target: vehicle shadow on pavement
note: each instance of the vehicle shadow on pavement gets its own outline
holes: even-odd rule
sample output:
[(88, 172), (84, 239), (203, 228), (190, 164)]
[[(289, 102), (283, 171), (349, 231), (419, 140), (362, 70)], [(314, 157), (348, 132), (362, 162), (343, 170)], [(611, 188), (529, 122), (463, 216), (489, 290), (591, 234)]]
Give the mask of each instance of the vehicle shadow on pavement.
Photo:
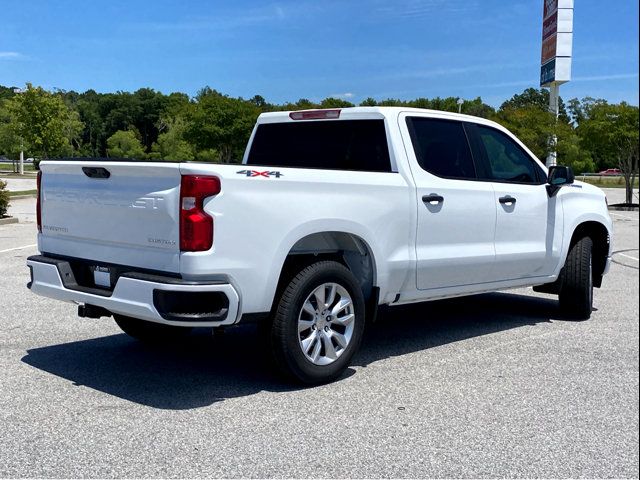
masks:
[[(225, 399), (250, 395), (264, 390), (282, 392), (305, 388), (285, 383), (275, 375), (265, 358), (265, 350), (253, 324), (228, 330), (222, 338), (213, 338), (209, 332), (201, 330), (175, 344), (153, 347), (144, 345), (123, 334), (114, 335), (28, 350), (22, 361), (29, 365), (81, 385), (127, 400), (154, 408), (179, 410), (204, 407)], [(557, 302), (545, 298), (508, 294), (490, 294), (458, 299), (431, 302), (387, 309), (377, 323), (369, 325), (361, 350), (351, 363), (361, 366), (386, 358), (423, 350), (449, 343), (560, 318), (557, 311)], [(341, 379), (355, 374), (350, 368)]]
[(570, 320), (560, 313), (557, 300), (548, 298), (507, 293), (492, 293), (385, 308), (381, 309), (375, 324), (368, 326), (360, 352), (352, 361), (353, 365), (362, 366), (386, 358), (402, 355), (472, 338), (507, 330), (557, 320)]

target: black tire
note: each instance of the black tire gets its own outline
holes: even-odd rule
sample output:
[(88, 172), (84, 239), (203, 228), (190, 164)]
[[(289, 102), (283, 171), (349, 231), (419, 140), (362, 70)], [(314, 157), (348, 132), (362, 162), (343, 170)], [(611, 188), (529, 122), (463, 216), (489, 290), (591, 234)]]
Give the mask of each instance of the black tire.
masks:
[(146, 343), (167, 343), (178, 338), (180, 338), (188, 334), (193, 329), (190, 327), (172, 326), (133, 318), (121, 315), (114, 314), (114, 319), (116, 323), (123, 331), (123, 332), (136, 339)]
[[(306, 267), (295, 276), (282, 291), (281, 295), (277, 302), (270, 329), (270, 345), (276, 366), (288, 379), (307, 384), (315, 384), (326, 383), (336, 379), (344, 372), (359, 347), (363, 335), (366, 317), (364, 297), (358, 282), (352, 273), (340, 263), (332, 261), (322, 261)], [(335, 283), (345, 289), (351, 297), (353, 306), (354, 324), (351, 339), (338, 358), (328, 365), (316, 365), (306, 357), (300, 345), (300, 334), (298, 330), (298, 319), (304, 302), (314, 290), (325, 283)]]
[(577, 320), (585, 320), (590, 318), (593, 308), (593, 284), (592, 255), (593, 243), (591, 238), (587, 237), (583, 237), (573, 244), (568, 254), (566, 262), (561, 274), (561, 286), (559, 296), (559, 302), (562, 312), (566, 315)]

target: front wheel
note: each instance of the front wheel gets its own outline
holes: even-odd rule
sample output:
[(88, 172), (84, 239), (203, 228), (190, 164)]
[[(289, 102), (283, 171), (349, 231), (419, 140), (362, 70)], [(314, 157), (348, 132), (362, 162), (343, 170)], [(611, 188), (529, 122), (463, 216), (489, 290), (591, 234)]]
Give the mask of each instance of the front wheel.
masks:
[(570, 317), (579, 320), (585, 320), (590, 318), (593, 307), (593, 274), (592, 255), (593, 243), (590, 237), (584, 237), (576, 242), (570, 249), (565, 265), (561, 273), (561, 286), (559, 294), (559, 302), (561, 310)]
[(116, 323), (123, 331), (123, 332), (136, 339), (147, 343), (166, 343), (174, 339), (187, 335), (193, 329), (189, 327), (172, 326), (138, 319), (116, 314), (114, 314), (114, 319)]
[(312, 384), (324, 383), (333, 380), (343, 373), (359, 346), (363, 334), (365, 321), (365, 309), (362, 291), (356, 279), (350, 271), (341, 264), (333, 261), (322, 261), (306, 267), (291, 280), (284, 290), (277, 305), (270, 333), (272, 348), (277, 365), (283, 373), (303, 383)]

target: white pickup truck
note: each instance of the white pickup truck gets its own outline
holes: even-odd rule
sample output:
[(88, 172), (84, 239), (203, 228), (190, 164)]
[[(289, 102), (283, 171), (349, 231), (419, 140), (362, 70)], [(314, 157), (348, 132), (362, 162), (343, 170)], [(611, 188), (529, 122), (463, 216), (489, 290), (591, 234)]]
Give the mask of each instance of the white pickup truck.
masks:
[(308, 383), (326, 382), (340, 375), (358, 348), (367, 319), (374, 318), (379, 305), (397, 305), (526, 286), (557, 295), (564, 313), (584, 320), (591, 315), (594, 286), (599, 288), (610, 264), (612, 224), (602, 190), (576, 181), (567, 167), (547, 168), (515, 137), (496, 123), (474, 117), (420, 109), (362, 107), (344, 109), (267, 113), (259, 116), (241, 165), (122, 161), (43, 161), (40, 165), (38, 211), (38, 246), (41, 254), (28, 258), (33, 293), (77, 303), (81, 317), (113, 316), (123, 331), (141, 340), (172, 339), (196, 326), (221, 327), (249, 321), (265, 322), (273, 354), (281, 370), (296, 380)]

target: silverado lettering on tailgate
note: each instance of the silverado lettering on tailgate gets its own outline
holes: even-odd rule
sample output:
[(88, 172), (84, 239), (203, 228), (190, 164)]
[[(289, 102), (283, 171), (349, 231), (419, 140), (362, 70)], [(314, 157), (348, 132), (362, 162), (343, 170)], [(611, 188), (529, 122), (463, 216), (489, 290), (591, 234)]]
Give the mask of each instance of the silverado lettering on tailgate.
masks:
[(45, 200), (50, 200), (68, 203), (101, 205), (106, 206), (118, 206), (142, 209), (158, 210), (166, 199), (160, 196), (149, 195), (131, 200), (120, 197), (116, 198), (104, 192), (85, 192), (67, 191), (56, 189), (50, 189), (45, 192)]

